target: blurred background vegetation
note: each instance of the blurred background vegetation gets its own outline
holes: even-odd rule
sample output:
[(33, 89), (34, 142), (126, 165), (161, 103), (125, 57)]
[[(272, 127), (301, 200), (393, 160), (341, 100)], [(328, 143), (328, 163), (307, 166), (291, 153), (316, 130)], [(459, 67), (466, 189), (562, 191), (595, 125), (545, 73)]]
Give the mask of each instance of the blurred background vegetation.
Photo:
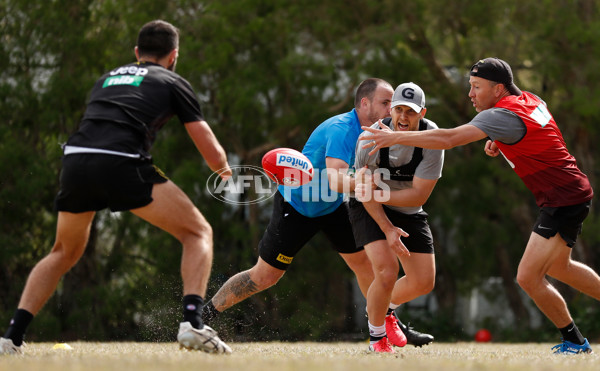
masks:
[[(265, 151), (277, 147), (301, 148), (313, 129), (329, 116), (351, 110), (354, 89), (365, 77), (386, 78), (393, 86), (412, 80), (426, 90), (429, 118), (445, 129), (468, 122), (476, 114), (468, 98), (468, 69), (476, 60), (495, 55), (511, 63), (518, 86), (541, 96), (547, 102), (572, 153), (597, 190), (598, 180), (600, 89), (600, 2), (596, 0), (504, 0), (489, 2), (463, 0), (416, 0), (405, 2), (386, 0), (96, 0), (0, 1), (0, 323), (8, 324), (30, 269), (53, 245), (56, 216), (52, 208), (58, 185), (61, 152), (59, 145), (76, 129), (94, 81), (107, 70), (133, 61), (137, 32), (145, 22), (159, 18), (173, 23), (182, 31), (177, 72), (189, 80), (200, 97), (207, 118), (230, 157), (232, 165), (258, 165)], [(401, 316), (420, 330), (432, 333), (442, 342), (472, 338), (472, 327), (487, 326), (498, 341), (539, 341), (559, 335), (546, 318), (536, 325), (532, 318), (539, 314), (515, 283), (516, 269), (538, 211), (532, 197), (503, 159), (490, 159), (482, 152), (483, 142), (447, 151), (443, 176), (426, 206), (436, 242), (437, 284), (429, 298), (436, 306), (402, 307)], [(181, 310), (180, 247), (174, 238), (126, 213), (100, 212), (86, 253), (30, 327), (27, 340), (126, 340), (173, 341)], [(367, 337), (366, 322), (356, 301), (353, 275), (320, 235), (302, 250), (280, 284), (230, 309), (214, 326), (229, 340), (336, 340)], [(210, 171), (176, 119), (161, 131), (153, 152), (155, 161), (192, 199), (215, 228), (215, 256), (209, 291), (209, 298), (228, 277), (255, 264), (258, 244), (270, 213), (270, 203), (231, 207), (212, 198), (204, 189)], [(591, 340), (600, 339), (600, 303), (558, 283), (583, 334)], [(595, 269), (600, 269), (599, 208), (593, 208), (572, 254)], [(465, 320), (461, 300), (472, 298), (473, 291), (482, 293), (493, 304), (500, 297), (512, 322), (503, 325), (494, 311)], [(493, 278), (498, 285), (485, 286)]]

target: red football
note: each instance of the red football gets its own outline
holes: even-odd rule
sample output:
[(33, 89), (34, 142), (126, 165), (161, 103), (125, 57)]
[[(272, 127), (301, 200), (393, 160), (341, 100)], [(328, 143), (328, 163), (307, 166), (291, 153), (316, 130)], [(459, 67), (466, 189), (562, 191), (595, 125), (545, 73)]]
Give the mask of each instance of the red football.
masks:
[(262, 167), (271, 178), (279, 184), (289, 186), (299, 186), (307, 183), (312, 179), (314, 170), (312, 164), (308, 158), (300, 152), (296, 150), (288, 148), (276, 148), (266, 153), (262, 159)]

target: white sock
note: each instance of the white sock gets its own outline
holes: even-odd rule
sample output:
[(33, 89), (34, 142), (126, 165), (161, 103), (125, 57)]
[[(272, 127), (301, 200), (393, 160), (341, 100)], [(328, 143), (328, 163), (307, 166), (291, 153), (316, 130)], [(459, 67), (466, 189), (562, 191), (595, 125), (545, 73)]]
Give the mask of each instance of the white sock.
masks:
[[(381, 338), (386, 336), (386, 331), (385, 324), (380, 326), (375, 326), (373, 325), (368, 321), (369, 332), (371, 337), (374, 337)], [(378, 341), (379, 340), (375, 341), (370, 341), (370, 344), (372, 344)]]
[(390, 302), (389, 307), (390, 309), (394, 310), (398, 308), (401, 304), (394, 304)]

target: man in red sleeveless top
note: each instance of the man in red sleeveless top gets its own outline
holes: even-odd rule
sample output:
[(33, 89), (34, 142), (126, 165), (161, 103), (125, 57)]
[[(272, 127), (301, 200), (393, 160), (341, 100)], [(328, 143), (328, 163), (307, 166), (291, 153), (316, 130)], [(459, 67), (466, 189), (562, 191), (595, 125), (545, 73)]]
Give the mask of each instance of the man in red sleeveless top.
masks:
[(545, 277), (550, 276), (600, 301), (600, 276), (589, 267), (571, 259), (571, 249), (581, 231), (583, 221), (589, 213), (593, 192), (587, 177), (577, 166), (575, 158), (568, 152), (561, 133), (542, 99), (531, 93), (522, 91), (514, 84), (512, 70), (506, 62), (497, 58), (486, 58), (474, 64), (470, 72), (470, 87), (469, 96), (478, 114), (469, 123), (450, 129), (403, 132), (363, 127), (373, 135), (364, 137), (370, 141), (364, 147), (373, 147), (371, 153), (395, 144), (407, 145), (431, 149), (447, 149), (488, 138), (484, 150), (491, 158), (501, 154), (534, 195), (540, 212), (518, 268), (517, 281), (541, 310), (560, 330), (563, 342), (553, 348), (554, 352), (567, 354), (592, 352), (588, 342), (582, 335), (572, 319), (564, 299)]

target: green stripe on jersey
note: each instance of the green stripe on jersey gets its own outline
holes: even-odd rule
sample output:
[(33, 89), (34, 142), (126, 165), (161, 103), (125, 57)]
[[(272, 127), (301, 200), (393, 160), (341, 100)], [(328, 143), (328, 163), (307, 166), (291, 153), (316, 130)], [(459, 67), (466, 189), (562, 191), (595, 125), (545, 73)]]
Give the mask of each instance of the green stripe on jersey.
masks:
[(108, 77), (104, 82), (102, 87), (104, 88), (109, 86), (122, 85), (126, 85), (139, 86), (144, 78), (143, 76), (122, 75), (118, 76)]

